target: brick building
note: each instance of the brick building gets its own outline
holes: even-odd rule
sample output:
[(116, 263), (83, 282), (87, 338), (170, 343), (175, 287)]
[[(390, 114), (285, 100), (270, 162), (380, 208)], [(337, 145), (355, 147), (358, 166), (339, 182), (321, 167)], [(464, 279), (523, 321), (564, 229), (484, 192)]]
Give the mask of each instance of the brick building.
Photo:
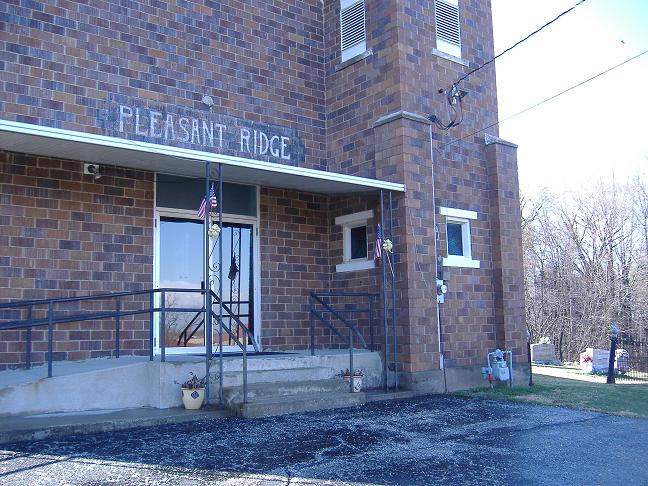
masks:
[[(223, 214), (219, 238), (210, 238), (213, 275), (222, 275), (221, 297), (250, 328), (263, 351), (306, 349), (309, 344), (309, 292), (366, 292), (380, 295), (375, 314), (388, 317), (388, 347), (396, 343), (399, 376), (403, 387), (442, 390), (443, 376), (460, 384), (478, 381), (489, 350), (511, 348), (516, 362), (526, 362), (519, 201), (515, 145), (496, 138), (496, 128), (478, 131), (498, 120), (494, 65), (476, 71), (459, 86), (469, 94), (459, 98), (443, 93), (466, 72), (494, 57), (491, 13), (489, 0), (287, 0), (82, 2), (47, 0), (0, 2), (0, 300), (7, 302), (164, 288), (200, 288), (204, 278), (204, 229), (196, 212), (210, 180), (214, 181)], [(75, 360), (110, 355), (115, 347), (113, 324), (100, 321), (58, 325), (53, 342), (54, 358)], [(151, 337), (148, 320), (135, 314), (121, 321), (121, 352), (147, 355)], [(5, 367), (25, 364), (26, 330), (0, 331), (0, 363)], [(167, 353), (205, 350), (204, 327), (181, 343), (179, 328), (168, 327)], [(47, 351), (46, 329), (32, 329), (32, 361), (45, 362)], [(393, 254), (374, 260), (374, 244), (382, 217), (384, 237), (393, 240)], [(462, 122), (446, 131), (430, 121), (431, 115), (446, 123), (460, 107)], [(331, 334), (319, 329), (317, 344), (339, 346)], [(448, 284), (443, 304), (437, 305), (437, 277)], [(189, 305), (178, 292), (165, 305)], [(155, 325), (154, 352), (160, 353), (159, 326)], [(376, 328), (376, 340), (384, 348), (384, 327)], [(395, 291), (392, 297), (390, 261), (393, 265)], [(387, 353), (387, 363), (393, 370), (394, 356)], [(5, 322), (19, 317), (5, 312)], [(353, 303), (340, 297), (344, 309)]]

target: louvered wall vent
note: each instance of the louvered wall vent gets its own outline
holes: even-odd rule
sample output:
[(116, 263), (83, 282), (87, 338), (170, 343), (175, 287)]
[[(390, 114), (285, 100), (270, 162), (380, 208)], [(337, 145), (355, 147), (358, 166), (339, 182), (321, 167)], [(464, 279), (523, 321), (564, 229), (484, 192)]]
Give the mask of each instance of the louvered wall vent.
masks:
[(366, 49), (365, 7), (364, 0), (357, 1), (341, 0), (340, 26), (341, 34), (341, 40), (342, 62), (356, 55), (363, 53)]
[(435, 0), (435, 20), (436, 28), (437, 48), (440, 50), (457, 57), (461, 57), (461, 43), (458, 2), (455, 0)]

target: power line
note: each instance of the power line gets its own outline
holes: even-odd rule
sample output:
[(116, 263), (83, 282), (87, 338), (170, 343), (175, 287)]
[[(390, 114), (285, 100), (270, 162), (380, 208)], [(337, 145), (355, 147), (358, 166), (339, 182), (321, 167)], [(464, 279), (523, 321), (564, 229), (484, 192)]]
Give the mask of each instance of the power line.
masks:
[(477, 130), (463, 137), (451, 141), (440, 146), (439, 149), (456, 143), (471, 137), (477, 134), (511, 119), (538, 107), (543, 104), (579, 87), (593, 80), (618, 68), (648, 53), (648, 49), (640, 53), (587, 79), (576, 84), (556, 94), (520, 111), (501, 120), (499, 120), (487, 126)]
[(461, 77), (454, 85), (458, 85), (464, 80), (473, 74), (487, 65), (493, 62), (500, 57), (513, 49), (544, 29), (545, 28), (553, 23), (563, 16), (567, 14), (586, 1), (587, 0), (580, 0), (573, 6), (567, 10), (561, 13), (556, 17), (522, 39), (517, 42), (494, 57)]

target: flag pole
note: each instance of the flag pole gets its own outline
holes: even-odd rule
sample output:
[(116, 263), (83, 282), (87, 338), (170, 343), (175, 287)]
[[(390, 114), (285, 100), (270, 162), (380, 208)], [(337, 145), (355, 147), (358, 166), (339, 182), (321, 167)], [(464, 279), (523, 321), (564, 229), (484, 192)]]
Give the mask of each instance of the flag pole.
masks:
[[(223, 238), (219, 237), (218, 241), (219, 249), (219, 263), (218, 267), (219, 289), (219, 326), (218, 330), (219, 340), (219, 404), (223, 404), (223, 331), (223, 274), (222, 270), (223, 264)], [(221, 232), (223, 229), (223, 176), (222, 163), (218, 163), (218, 168), (218, 222)]]
[[(387, 283), (386, 274), (386, 267), (384, 263), (384, 259), (381, 258), (382, 282), (383, 323), (384, 341), (383, 387), (386, 392), (388, 388), (388, 365), (389, 351), (388, 342), (387, 299), (387, 292), (386, 287)], [(385, 211), (384, 204), (384, 192), (382, 188), (380, 191), (380, 220), (379, 231), (384, 230), (384, 215)], [(381, 236), (379, 244), (382, 246), (384, 239), (384, 233), (381, 233)], [(383, 251), (380, 247), (380, 253), (382, 257)]]
[[(203, 222), (204, 230), (203, 234), (204, 250), (204, 296), (205, 318), (205, 363), (206, 369), (205, 404), (208, 404), (210, 392), (210, 369), (212, 353), (212, 325), (211, 302), (210, 267), (210, 253), (209, 226), (210, 210), (206, 208)], [(210, 170), (210, 162), (207, 160), (205, 168), (205, 190), (203, 203), (208, 203), (207, 199), (209, 196)]]

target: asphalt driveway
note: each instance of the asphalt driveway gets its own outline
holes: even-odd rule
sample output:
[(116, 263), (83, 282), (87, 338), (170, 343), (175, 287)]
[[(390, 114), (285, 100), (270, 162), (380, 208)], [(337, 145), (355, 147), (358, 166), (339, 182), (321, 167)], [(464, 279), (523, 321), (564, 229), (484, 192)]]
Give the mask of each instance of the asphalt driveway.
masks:
[(564, 409), (450, 396), (436, 395), (398, 401), (373, 403), (360, 407), (261, 419), (224, 419), (84, 435), (60, 439), (0, 446), (0, 485), (202, 485), (207, 484), (252, 485), (390, 484), (413, 485), (446, 484), (648, 484), (648, 420), (627, 418)]

